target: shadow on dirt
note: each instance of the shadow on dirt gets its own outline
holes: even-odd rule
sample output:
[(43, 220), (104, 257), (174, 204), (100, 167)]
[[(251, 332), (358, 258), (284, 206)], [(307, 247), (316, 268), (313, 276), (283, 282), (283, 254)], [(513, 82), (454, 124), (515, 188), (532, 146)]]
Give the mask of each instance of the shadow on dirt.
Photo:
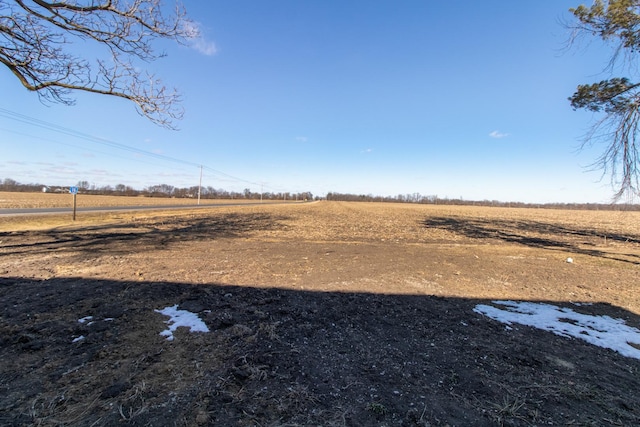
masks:
[[(488, 301), (424, 296), (307, 292), (290, 290), (158, 282), (137, 283), (76, 278), (39, 281), (17, 278), (0, 278), (0, 425), (225, 425), (424, 426), (451, 425), (639, 425), (640, 361), (590, 344), (517, 324), (507, 326), (472, 311), (477, 304), (492, 304)], [(188, 328), (177, 328), (172, 342), (159, 334), (168, 327), (168, 318), (156, 311), (172, 305), (198, 315), (211, 332), (189, 332)], [(575, 311), (624, 319), (629, 326), (639, 327), (640, 317), (609, 304), (581, 305), (563, 304)]]
[(497, 239), (505, 242), (514, 243), (536, 248), (567, 251), (590, 256), (606, 258), (634, 264), (640, 264), (640, 255), (627, 253), (611, 253), (589, 247), (601, 246), (604, 242), (636, 245), (640, 244), (640, 235), (623, 235), (614, 233), (602, 235), (600, 231), (574, 228), (552, 223), (516, 220), (492, 220), (444, 217), (426, 218), (422, 223), (425, 227), (442, 229), (474, 239)]
[(255, 231), (281, 228), (287, 217), (278, 217), (264, 213), (252, 213), (203, 216), (181, 216), (146, 219), (136, 219), (130, 222), (84, 227), (77, 229), (54, 229), (43, 231), (0, 232), (1, 247), (6, 255), (24, 253), (35, 254), (53, 251), (89, 251), (96, 252), (107, 251), (114, 253), (123, 252), (122, 244), (129, 244), (127, 252), (138, 252), (150, 249), (157, 249), (181, 242), (207, 240), (226, 237), (240, 237)]

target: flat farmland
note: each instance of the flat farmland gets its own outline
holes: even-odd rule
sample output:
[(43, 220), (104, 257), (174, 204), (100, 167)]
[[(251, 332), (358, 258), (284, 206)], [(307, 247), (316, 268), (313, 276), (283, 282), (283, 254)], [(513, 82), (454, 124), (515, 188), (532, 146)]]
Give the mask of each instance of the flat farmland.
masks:
[[(91, 214), (72, 222), (62, 217), (0, 222), (1, 391), (0, 418), (1, 424), (74, 425), (343, 425), (635, 425), (640, 423), (640, 338), (635, 334), (640, 326), (640, 212), (584, 211), (395, 204), (316, 202), (307, 204), (234, 206), (175, 212)], [(557, 322), (548, 323), (551, 312)]]
[[(78, 207), (111, 207), (134, 206), (165, 205), (193, 205), (197, 203), (197, 198), (144, 197), (136, 197), (114, 196), (81, 194), (76, 195), (76, 202)], [(70, 207), (73, 203), (73, 195), (66, 193), (31, 193), (9, 192), (0, 192), (0, 209), (25, 208), (51, 208)], [(241, 199), (237, 200), (225, 199), (201, 199), (200, 204), (241, 203), (246, 200)]]

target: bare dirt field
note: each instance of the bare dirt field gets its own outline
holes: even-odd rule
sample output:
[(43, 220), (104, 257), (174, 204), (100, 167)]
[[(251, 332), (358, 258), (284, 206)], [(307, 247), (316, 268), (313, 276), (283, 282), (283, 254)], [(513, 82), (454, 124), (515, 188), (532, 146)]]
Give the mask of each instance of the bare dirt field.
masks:
[[(302, 204), (227, 207), (181, 212), (82, 214), (74, 224), (66, 217), (0, 219), (0, 425), (79, 426), (146, 425), (295, 426), (640, 425), (640, 358), (640, 342), (629, 328), (640, 328), (640, 212), (548, 210), (326, 202)], [(506, 301), (534, 303), (530, 307), (556, 307), (562, 324), (571, 329), (587, 318), (592, 328), (573, 338), (517, 323), (506, 324), (487, 315)], [(605, 332), (599, 324), (602, 319), (615, 325), (614, 337), (621, 338), (627, 354), (586, 341)]]
[[(0, 192), (0, 209), (5, 208), (40, 208), (63, 207), (71, 207), (73, 202), (73, 196), (70, 194), (54, 193), (31, 193), (9, 192)], [(95, 207), (118, 206), (140, 206), (152, 204), (194, 204), (194, 200), (185, 198), (163, 198), (141, 197), (130, 197), (108, 196), (77, 194), (77, 203), (78, 207), (87, 206)]]
[[(132, 197), (78, 194), (76, 198), (77, 207), (107, 207), (138, 206), (161, 205), (193, 205), (197, 203), (197, 198), (143, 197), (145, 196)], [(9, 192), (0, 192), (0, 209), (21, 208), (54, 208), (67, 207), (71, 208), (73, 205), (73, 197), (71, 194), (51, 193), (31, 193)], [(246, 202), (255, 202), (255, 200), (235, 199), (206, 199), (202, 198), (199, 203), (203, 205), (212, 204), (221, 204), (225, 203), (234, 204)]]

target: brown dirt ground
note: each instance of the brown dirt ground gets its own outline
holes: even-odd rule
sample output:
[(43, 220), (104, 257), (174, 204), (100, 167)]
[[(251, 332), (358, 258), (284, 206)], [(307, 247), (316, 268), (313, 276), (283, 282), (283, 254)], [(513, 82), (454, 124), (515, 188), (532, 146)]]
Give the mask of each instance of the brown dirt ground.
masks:
[[(79, 193), (76, 197), (76, 204), (78, 208), (87, 207), (141, 206), (158, 205), (193, 205), (197, 203), (197, 198), (144, 197), (144, 196), (133, 197), (93, 195)], [(64, 208), (73, 206), (73, 195), (66, 193), (32, 193), (10, 192), (0, 192), (0, 209), (23, 208)], [(215, 204), (222, 204), (253, 203), (257, 200), (233, 199), (207, 199), (201, 198), (200, 205)]]
[[(144, 425), (296, 426), (639, 425), (640, 417), (640, 361), (585, 342), (514, 324), (511, 328), (474, 312), (475, 305), (498, 299), (545, 301), (588, 314), (608, 315), (640, 329), (640, 213), (322, 202), (305, 204), (226, 207), (193, 212), (86, 214), (73, 224), (65, 217), (0, 219), (0, 425), (79, 425), (83, 426)], [(179, 327), (172, 342), (161, 336), (167, 317), (154, 311), (174, 305), (199, 315), (211, 332), (193, 333)], [(91, 315), (93, 322), (78, 322)]]

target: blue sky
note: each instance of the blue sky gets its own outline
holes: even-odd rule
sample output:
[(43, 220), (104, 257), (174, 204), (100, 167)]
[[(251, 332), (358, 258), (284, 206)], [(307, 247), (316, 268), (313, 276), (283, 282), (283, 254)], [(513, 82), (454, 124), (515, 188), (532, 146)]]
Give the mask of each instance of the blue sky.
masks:
[[(148, 65), (149, 69), (183, 94), (185, 114), (177, 132), (160, 128), (137, 114), (125, 100), (78, 93), (76, 106), (43, 105), (36, 95), (24, 90), (6, 68), (0, 71), (0, 178), (57, 185), (73, 185), (82, 179), (100, 186), (124, 184), (139, 188), (164, 183), (180, 187), (198, 185), (200, 164), (206, 166), (202, 185), (231, 190), (310, 192), (322, 196), (328, 192), (386, 195), (413, 193), (463, 199), (535, 202), (609, 202), (613, 193), (608, 178), (587, 168), (599, 155), (601, 147), (578, 151), (580, 139), (595, 118), (589, 113), (573, 111), (567, 100), (578, 84), (601, 80), (610, 52), (596, 42), (566, 51), (568, 34), (561, 21), (570, 19), (567, 9), (577, 6), (580, 0), (504, 1), (336, 1), (187, 1), (184, 6), (202, 30), (202, 39), (190, 47), (161, 43), (168, 56)], [(173, 162), (94, 142), (98, 138), (183, 161)], [(34, 125), (31, 117), (73, 131), (67, 134)], [(15, 114), (26, 116), (26, 120), (15, 120)]]

